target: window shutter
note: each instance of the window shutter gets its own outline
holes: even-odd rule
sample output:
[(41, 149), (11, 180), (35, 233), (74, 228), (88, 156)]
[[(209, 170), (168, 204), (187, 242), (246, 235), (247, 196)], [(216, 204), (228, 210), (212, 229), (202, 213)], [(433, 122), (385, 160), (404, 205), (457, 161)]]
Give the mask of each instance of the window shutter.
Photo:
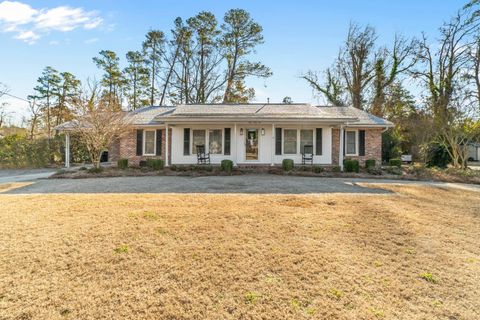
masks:
[(345, 154), (346, 148), (346, 130), (344, 130), (343, 133), (343, 156), (345, 156), (346, 152)]
[(225, 138), (224, 147), (224, 155), (230, 155), (231, 151), (231, 129), (229, 128), (225, 128), (224, 131)]
[(323, 132), (322, 128), (316, 128), (316, 155), (321, 155), (323, 154), (322, 149), (323, 147), (322, 142)]
[(280, 128), (275, 128), (275, 154), (277, 155), (281, 155), (282, 153), (282, 129)]
[(161, 156), (162, 154), (162, 130), (158, 129), (157, 131), (156, 129), (156, 154), (157, 156)]
[(359, 156), (365, 156), (365, 130), (360, 130), (358, 131), (359, 135)]
[(139, 129), (137, 129), (136, 132), (137, 132), (136, 137), (137, 142), (136, 143), (136, 154), (137, 156), (141, 156), (143, 152), (143, 130)]
[(183, 155), (190, 155), (190, 128), (184, 128), (184, 136)]

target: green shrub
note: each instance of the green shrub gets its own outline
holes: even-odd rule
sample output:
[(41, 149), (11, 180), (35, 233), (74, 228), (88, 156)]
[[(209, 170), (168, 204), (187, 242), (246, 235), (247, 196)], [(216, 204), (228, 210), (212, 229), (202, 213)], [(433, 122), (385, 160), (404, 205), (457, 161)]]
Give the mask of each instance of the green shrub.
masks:
[(316, 165), (317, 166), (313, 166), (313, 172), (316, 173), (322, 173), (324, 170), (324, 168), (320, 166)]
[(344, 162), (344, 168), (345, 172), (354, 172), (358, 173), (359, 171), (359, 161), (357, 160), (349, 159), (345, 159)]
[(221, 170), (228, 173), (231, 173), (233, 169), (233, 162), (231, 160), (225, 159), (221, 161)]
[(143, 160), (142, 160), (140, 161), (139, 162), (139, 166), (140, 168), (147, 167), (147, 161)]
[(422, 152), (425, 158), (425, 162), (428, 167), (433, 167), (446, 168), (450, 162), (451, 158), (446, 148), (443, 144), (438, 143), (434, 142), (429, 144), (422, 146)]
[(390, 167), (385, 167), (385, 171), (386, 169), (387, 173), (397, 175), (401, 175), (402, 173), (402, 172), (401, 168), (400, 168), (396, 166), (388, 166)]
[(382, 172), (381, 168), (379, 168), (375, 166), (371, 166), (366, 168), (367, 173), (368, 173), (372, 175), (382, 175)]
[(341, 172), (341, 167), (339, 166), (333, 166), (331, 169), (332, 172)]
[(162, 170), (164, 167), (164, 161), (161, 159), (147, 159), (146, 162), (146, 166), (154, 170)]
[(282, 162), (282, 169), (285, 171), (289, 171), (293, 170), (294, 166), (294, 161), (291, 159), (284, 159)]
[(128, 168), (128, 159), (119, 159), (117, 162), (117, 167), (120, 169), (124, 170)]
[(171, 165), (170, 168), (171, 171), (177, 171), (178, 167), (175, 165)]
[(99, 168), (93, 167), (87, 170), (88, 174), (89, 173), (95, 174), (103, 172), (104, 168), (103, 170), (103, 167), (97, 167)]
[(84, 171), (88, 169), (87, 168), (83, 166), (79, 168), (80, 171)]
[(375, 167), (376, 166), (376, 162), (375, 159), (367, 159), (365, 162), (365, 168)]
[(402, 163), (401, 159), (396, 158), (394, 159), (390, 159), (389, 161), (389, 165), (391, 166), (395, 166), (399, 168), (401, 167)]

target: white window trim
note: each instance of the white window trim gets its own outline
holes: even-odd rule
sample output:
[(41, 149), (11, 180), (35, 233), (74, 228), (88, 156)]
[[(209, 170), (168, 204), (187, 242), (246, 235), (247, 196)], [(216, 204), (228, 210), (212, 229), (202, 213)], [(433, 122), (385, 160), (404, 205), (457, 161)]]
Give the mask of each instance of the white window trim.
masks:
[(301, 155), (303, 151), (302, 149), (301, 151), (301, 131), (303, 130), (307, 130), (312, 132), (312, 142), (313, 150), (312, 150), (314, 157), (316, 154), (316, 134), (315, 129), (309, 128), (302, 128), (298, 130), (298, 146), (299, 154)]
[[(346, 129), (345, 132), (345, 139), (344, 143), (345, 149), (345, 156), (358, 156), (359, 152), (359, 138), (358, 129)], [(355, 132), (355, 153), (347, 153), (348, 148), (347, 147), (347, 133), (350, 132)]]
[[(301, 145), (300, 147), (301, 141), (301, 130), (308, 130), (312, 131), (312, 135), (313, 153), (315, 157), (316, 155), (316, 136), (315, 132), (316, 128), (302, 128), (284, 127), (286, 128), (281, 128), (282, 130), (282, 146), (281, 150), (282, 155), (292, 156), (293, 155), (297, 155), (297, 156), (302, 154)], [(296, 130), (297, 134), (297, 140), (296, 153), (291, 153), (287, 154), (284, 152), (285, 134), (285, 130)]]
[[(225, 140), (225, 134), (224, 129), (226, 128), (221, 127), (217, 127), (201, 128), (195, 127), (197, 128), (190, 128), (190, 145), (189, 147), (192, 152), (193, 146), (193, 131), (196, 130), (201, 130), (205, 131), (205, 151), (206, 153), (210, 153), (209, 138), (209, 131), (212, 130), (221, 130), (222, 134), (222, 152), (217, 154), (210, 154), (213, 156), (223, 156), (224, 154)], [(195, 156), (196, 156), (196, 151), (190, 155)]]
[[(143, 156), (156, 156), (157, 144), (157, 134), (156, 130), (143, 130), (143, 141), (142, 152)], [(146, 132), (151, 132), (153, 131), (154, 133), (154, 152), (153, 154), (149, 154), (145, 153), (146, 139)]]

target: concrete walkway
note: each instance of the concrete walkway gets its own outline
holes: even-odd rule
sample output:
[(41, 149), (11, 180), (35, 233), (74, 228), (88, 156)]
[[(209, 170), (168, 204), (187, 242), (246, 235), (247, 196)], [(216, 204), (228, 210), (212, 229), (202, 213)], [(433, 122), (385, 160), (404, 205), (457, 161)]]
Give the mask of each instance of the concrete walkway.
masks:
[(328, 178), (263, 175), (243, 175), (241, 176), (178, 177), (166, 176), (101, 178), (77, 179), (44, 179), (34, 180), (33, 184), (6, 192), (12, 194), (53, 193), (214, 193), (283, 194), (353, 193), (372, 194), (385, 194), (390, 192), (381, 189), (364, 187), (358, 184), (362, 182), (377, 184), (391, 183), (396, 184), (411, 184), (430, 185), (459, 188), (470, 190), (480, 191), (480, 186), (434, 182), (424, 182), (374, 179)]
[(57, 169), (27, 169), (23, 170), (17, 169), (12, 170), (6, 169), (2, 169), (4, 170), (0, 170), (0, 183), (6, 183), (19, 182), (30, 181), (38, 179), (47, 178), (57, 171)]

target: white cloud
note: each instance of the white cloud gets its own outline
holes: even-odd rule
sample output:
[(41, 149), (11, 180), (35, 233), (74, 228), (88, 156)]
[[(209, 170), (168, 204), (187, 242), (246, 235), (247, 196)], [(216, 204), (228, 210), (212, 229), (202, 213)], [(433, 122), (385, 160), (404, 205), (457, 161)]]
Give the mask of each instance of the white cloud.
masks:
[(60, 6), (52, 8), (40, 8), (36, 9), (27, 4), (13, 1), (4, 1), (0, 3), (0, 32), (6, 32), (15, 33), (15, 38), (31, 44), (38, 40), (44, 34), (53, 31), (68, 32), (80, 28), (87, 30), (95, 29), (101, 25), (103, 20), (96, 11), (86, 11), (82, 8), (75, 8), (64, 6)]

